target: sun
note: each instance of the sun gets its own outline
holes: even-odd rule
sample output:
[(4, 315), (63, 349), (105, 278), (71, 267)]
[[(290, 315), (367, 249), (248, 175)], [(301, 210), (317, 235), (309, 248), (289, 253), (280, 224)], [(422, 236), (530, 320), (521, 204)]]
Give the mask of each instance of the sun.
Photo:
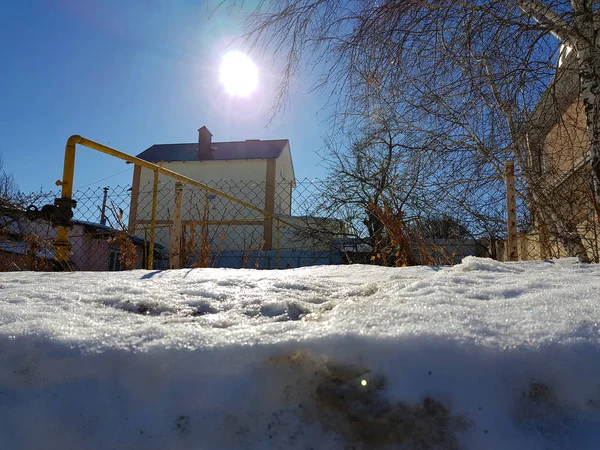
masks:
[(230, 51), (223, 56), (220, 68), (220, 81), (229, 95), (234, 96), (247, 97), (253, 93), (258, 84), (258, 68), (250, 58), (245, 54), (239, 51)]

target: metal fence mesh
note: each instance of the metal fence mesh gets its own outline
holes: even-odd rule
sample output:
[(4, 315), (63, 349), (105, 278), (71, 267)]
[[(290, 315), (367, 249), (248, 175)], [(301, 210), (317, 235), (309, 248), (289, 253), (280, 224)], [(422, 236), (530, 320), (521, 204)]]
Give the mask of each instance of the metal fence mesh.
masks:
[[(364, 224), (343, 205), (336, 206), (328, 202), (328, 186), (323, 181), (309, 180), (284, 183), (273, 186), (249, 181), (217, 180), (205, 183), (234, 198), (229, 198), (187, 185), (178, 186), (173, 179), (161, 179), (157, 186), (156, 203), (154, 207), (153, 182), (138, 187), (116, 186), (74, 192), (73, 197), (77, 202), (69, 235), (72, 246), (69, 264), (71, 270), (120, 270), (138, 268), (164, 269), (171, 267), (215, 267), (279, 269), (316, 265), (355, 262), (391, 264), (394, 258), (392, 253), (382, 254), (382, 246), (376, 248), (365, 234)], [(24, 208), (30, 204), (40, 208), (60, 195), (53, 193), (22, 200), (21, 205), (5, 204), (0, 215), (0, 270), (49, 270), (53, 267), (52, 244), (57, 232), (48, 221), (30, 218)], [(443, 257), (437, 262), (454, 263), (466, 254), (480, 254), (483, 248), (477, 243), (455, 240), (445, 243), (445, 250), (433, 243)], [(238, 203), (236, 199), (272, 214), (267, 215)]]

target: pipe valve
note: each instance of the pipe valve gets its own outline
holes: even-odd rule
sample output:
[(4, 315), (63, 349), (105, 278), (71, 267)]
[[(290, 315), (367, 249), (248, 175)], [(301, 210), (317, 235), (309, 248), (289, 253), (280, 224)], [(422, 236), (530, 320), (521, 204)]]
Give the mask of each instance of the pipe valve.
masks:
[(40, 210), (34, 205), (30, 205), (27, 209), (27, 214), (30, 220), (34, 220), (38, 218), (41, 218), (50, 222), (55, 227), (63, 226), (64, 227), (72, 227), (71, 221), (73, 217), (73, 208), (75, 208), (77, 204), (75, 200), (64, 198), (56, 198), (53, 204), (44, 205)]

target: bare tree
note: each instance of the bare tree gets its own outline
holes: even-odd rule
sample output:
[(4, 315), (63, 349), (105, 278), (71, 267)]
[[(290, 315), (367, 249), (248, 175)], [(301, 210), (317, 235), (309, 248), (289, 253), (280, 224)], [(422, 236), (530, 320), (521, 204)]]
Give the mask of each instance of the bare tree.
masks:
[(3, 168), (3, 161), (0, 154), (0, 200), (8, 200), (12, 198), (16, 195), (18, 190), (13, 175), (6, 172)]
[(426, 157), (425, 152), (419, 155), (418, 148), (411, 147), (404, 137), (387, 123), (380, 123), (363, 132), (346, 144), (348, 148), (334, 142), (330, 148), (328, 158), (330, 172), (326, 183), (327, 189), (326, 209), (335, 209), (345, 206), (355, 224), (355, 229), (365, 228), (371, 242), (376, 244), (383, 236), (383, 225), (375, 215), (373, 209), (387, 205), (399, 214), (404, 214), (413, 209), (413, 203), (418, 195), (417, 188), (425, 178), (424, 161)]
[[(329, 0), (274, 0), (260, 2), (250, 21), (249, 39), (252, 44), (272, 49), (286, 60), (280, 90), (279, 106), (284, 104), (290, 80), (304, 68), (318, 71), (321, 76), (315, 88), (328, 90), (335, 112), (331, 120), (338, 131), (355, 125), (355, 119), (364, 115), (372, 99), (384, 98), (399, 115), (410, 114), (414, 130), (425, 136), (442, 157), (451, 161), (447, 169), (460, 174), (468, 164), (469, 179), (459, 186), (448, 176), (454, 187), (443, 186), (444, 198), (454, 197), (477, 217), (482, 202), (497, 211), (504, 161), (516, 159), (521, 177), (519, 191), (522, 220), (541, 219), (570, 252), (587, 261), (575, 217), (560, 206), (537, 163), (539, 150), (529, 147), (530, 135), (540, 133), (530, 125), (533, 108), (554, 76), (559, 42), (573, 49), (575, 62), (569, 67), (579, 78), (578, 91), (583, 102), (588, 140), (585, 152), (591, 168), (586, 176), (596, 205), (600, 205), (600, 70), (598, 0), (557, 0), (409, 1), (387, 0), (376, 2)], [(471, 195), (474, 203), (466, 202), (464, 195)]]

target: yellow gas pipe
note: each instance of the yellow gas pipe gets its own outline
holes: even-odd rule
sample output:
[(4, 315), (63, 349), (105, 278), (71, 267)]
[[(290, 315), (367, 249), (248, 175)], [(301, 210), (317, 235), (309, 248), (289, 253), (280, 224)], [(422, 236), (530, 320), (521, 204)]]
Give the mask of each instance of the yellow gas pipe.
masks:
[[(77, 144), (90, 148), (151, 170), (155, 173), (155, 191), (157, 187), (157, 181), (159, 172), (184, 183), (189, 184), (237, 203), (266, 217), (271, 217), (289, 226), (296, 228), (293, 224), (253, 205), (238, 199), (219, 190), (180, 174), (144, 160), (119, 151), (104, 145), (77, 135), (73, 135), (67, 141), (65, 149), (63, 176), (62, 180), (57, 180), (56, 185), (62, 187), (62, 200), (72, 201), (75, 158)], [(72, 246), (68, 239), (69, 226), (58, 226), (57, 235), (53, 243), (55, 259), (61, 263), (67, 263)], [(153, 204), (153, 218), (155, 215), (155, 207), (156, 195), (154, 195)], [(154, 247), (153, 237), (151, 237), (151, 248)], [(149, 255), (149, 262), (153, 260), (153, 255)]]

